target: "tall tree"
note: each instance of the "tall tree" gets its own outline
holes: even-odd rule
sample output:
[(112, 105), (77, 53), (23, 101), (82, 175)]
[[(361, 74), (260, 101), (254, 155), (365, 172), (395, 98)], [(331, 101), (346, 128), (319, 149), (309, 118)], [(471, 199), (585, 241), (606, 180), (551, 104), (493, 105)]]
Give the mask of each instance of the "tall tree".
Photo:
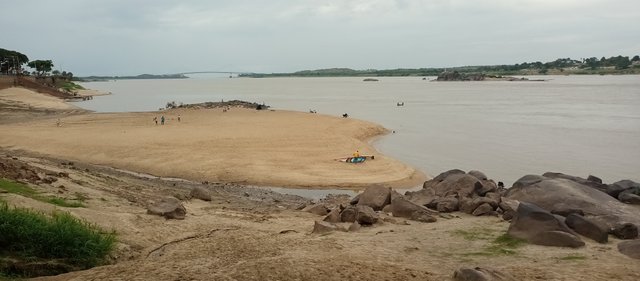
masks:
[(27, 56), (19, 52), (11, 50), (0, 48), (0, 73), (8, 74), (11, 70), (21, 74), (21, 66), (29, 61)]
[(42, 76), (51, 71), (54, 65), (51, 60), (36, 60), (29, 62), (27, 65), (32, 68), (36, 70), (37, 76)]

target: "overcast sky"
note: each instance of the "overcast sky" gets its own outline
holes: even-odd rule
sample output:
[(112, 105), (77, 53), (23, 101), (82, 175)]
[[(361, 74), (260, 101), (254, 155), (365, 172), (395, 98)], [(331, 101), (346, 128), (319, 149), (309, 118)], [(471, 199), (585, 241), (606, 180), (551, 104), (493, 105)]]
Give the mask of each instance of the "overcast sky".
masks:
[(53, 59), (56, 69), (71, 71), (77, 76), (96, 75), (132, 75), (144, 73), (158, 74), (207, 70), (258, 72), (291, 72), (301, 70), (340, 67), (359, 69), (383, 69), (505, 64), (535, 61), (549, 61), (562, 57), (580, 58), (622, 55), (631, 56), (640, 54), (640, 0), (339, 0), (270, 0), (266, 1), (220, 0), (173, 1), (167, 0), (117, 0), (105, 1), (69, 0), (16, 1), (0, 0), (0, 48), (20, 51), (32, 59)]

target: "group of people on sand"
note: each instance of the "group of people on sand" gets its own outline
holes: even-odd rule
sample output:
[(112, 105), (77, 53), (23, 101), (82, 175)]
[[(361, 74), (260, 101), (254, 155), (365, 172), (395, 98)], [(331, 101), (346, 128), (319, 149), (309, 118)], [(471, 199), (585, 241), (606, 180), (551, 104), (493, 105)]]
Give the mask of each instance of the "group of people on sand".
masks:
[[(153, 120), (155, 123), (155, 125), (158, 125), (158, 121), (159, 119), (160, 120), (160, 124), (163, 125), (165, 124), (165, 117), (164, 115), (160, 115), (162, 116), (158, 119), (159, 118), (156, 116), (154, 116)], [(177, 121), (180, 122), (181, 122), (181, 115), (178, 115), (177, 117)]]

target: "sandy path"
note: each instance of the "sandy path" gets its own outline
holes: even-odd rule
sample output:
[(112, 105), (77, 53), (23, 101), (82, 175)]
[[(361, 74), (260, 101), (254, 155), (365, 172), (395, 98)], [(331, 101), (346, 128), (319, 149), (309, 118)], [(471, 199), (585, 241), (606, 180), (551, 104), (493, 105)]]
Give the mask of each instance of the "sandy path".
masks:
[[(373, 147), (367, 143), (367, 139), (387, 132), (384, 128), (365, 121), (314, 114), (284, 111), (259, 111), (247, 109), (234, 108), (225, 113), (220, 109), (198, 110), (173, 110), (168, 112), (146, 113), (88, 114), (60, 118), (63, 126), (57, 127), (55, 119), (1, 125), (0, 147), (31, 151), (72, 160), (105, 165), (162, 176), (184, 178), (202, 181), (218, 181), (273, 186), (322, 188), (333, 187), (358, 189), (376, 183), (397, 187), (413, 187), (423, 182), (424, 176), (411, 167), (377, 153)], [(337, 161), (333, 159), (350, 156), (358, 148), (362, 154), (375, 154), (376, 158), (361, 164), (350, 164)], [(166, 119), (165, 125), (155, 125), (152, 119), (164, 114)], [(177, 121), (177, 115), (181, 115), (181, 122)]]

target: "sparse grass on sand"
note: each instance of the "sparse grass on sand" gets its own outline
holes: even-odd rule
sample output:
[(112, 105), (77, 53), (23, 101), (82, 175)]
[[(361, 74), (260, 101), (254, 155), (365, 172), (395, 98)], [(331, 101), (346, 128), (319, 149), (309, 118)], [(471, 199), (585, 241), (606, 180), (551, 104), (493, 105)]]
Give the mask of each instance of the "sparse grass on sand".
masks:
[(577, 261), (586, 260), (587, 258), (586, 256), (579, 254), (572, 254), (559, 258), (561, 260), (573, 261)]
[(479, 240), (483, 240), (492, 241), (487, 245), (485, 246), (483, 251), (467, 253), (463, 254), (463, 256), (489, 256), (512, 255), (518, 254), (517, 253), (516, 249), (526, 244), (526, 241), (518, 238), (513, 237), (505, 233), (501, 235), (498, 235), (497, 231), (486, 228), (476, 228), (469, 230), (455, 230), (453, 233), (462, 237), (466, 240), (472, 241)]
[(82, 207), (86, 207), (82, 203), (84, 197), (80, 197), (76, 200), (72, 201), (62, 198), (53, 196), (44, 196), (39, 193), (35, 190), (26, 185), (19, 183), (0, 178), (0, 188), (10, 193), (16, 194), (36, 200), (43, 202), (52, 204), (63, 207), (69, 207), (73, 208)]

